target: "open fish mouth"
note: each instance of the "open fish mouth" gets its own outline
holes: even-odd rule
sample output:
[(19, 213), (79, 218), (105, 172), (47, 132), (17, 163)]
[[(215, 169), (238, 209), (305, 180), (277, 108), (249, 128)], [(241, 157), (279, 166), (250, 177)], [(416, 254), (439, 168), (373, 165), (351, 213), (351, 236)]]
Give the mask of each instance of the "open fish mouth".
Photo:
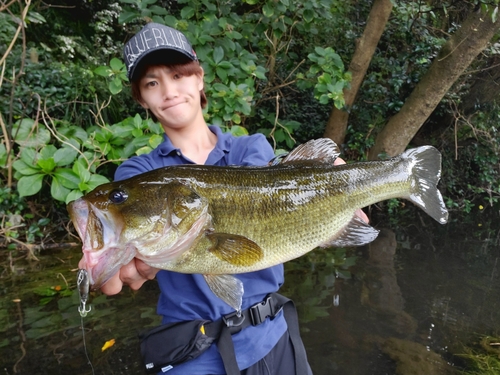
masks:
[(107, 220), (106, 215), (84, 199), (80, 198), (68, 204), (68, 210), (72, 221), (78, 234), (82, 241), (82, 248), (84, 263), (84, 267), (88, 272), (88, 276), (93, 289), (98, 289), (119, 269), (119, 265), (112, 266), (114, 255), (119, 247), (117, 233), (120, 233), (117, 227), (120, 223), (115, 220)]
[(99, 251), (109, 244), (110, 237), (108, 228), (109, 224), (107, 223), (103, 223), (104, 216), (97, 210), (93, 209), (92, 205), (83, 199), (79, 199), (72, 202), (68, 205), (71, 219), (83, 243), (82, 251)]

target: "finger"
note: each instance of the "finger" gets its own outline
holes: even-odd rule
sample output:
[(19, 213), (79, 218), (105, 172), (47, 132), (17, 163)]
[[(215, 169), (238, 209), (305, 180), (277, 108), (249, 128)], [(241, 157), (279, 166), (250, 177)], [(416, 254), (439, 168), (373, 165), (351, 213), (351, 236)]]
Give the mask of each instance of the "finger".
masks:
[(82, 257), (78, 264), (78, 268), (81, 269), (86, 269), (86, 264), (85, 259), (86, 258)]
[(369, 223), (369, 219), (367, 215), (366, 215), (362, 209), (358, 209), (355, 213), (360, 219), (367, 223)]
[(339, 165), (346, 164), (346, 162), (341, 158), (339, 157), (335, 159), (333, 164), (335, 165)]
[(120, 278), (120, 271), (119, 271), (102, 286), (101, 289), (102, 292), (107, 295), (113, 295), (117, 294), (122, 290), (123, 284), (122, 280)]
[(153, 280), (156, 276), (159, 270), (148, 265), (141, 260), (135, 258), (135, 265), (138, 272), (141, 275), (145, 278), (149, 280)]
[(120, 278), (124, 284), (130, 285), (133, 284), (139, 280), (145, 279), (138, 271), (136, 265), (135, 259), (132, 259), (130, 262), (123, 266), (120, 270)]

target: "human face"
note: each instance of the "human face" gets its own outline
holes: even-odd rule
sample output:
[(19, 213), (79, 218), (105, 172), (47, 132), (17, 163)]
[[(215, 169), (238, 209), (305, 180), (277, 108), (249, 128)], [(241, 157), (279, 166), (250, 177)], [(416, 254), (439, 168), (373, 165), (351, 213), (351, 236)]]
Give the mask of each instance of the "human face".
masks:
[(163, 126), (165, 130), (170, 129), (179, 129), (189, 126), (193, 126), (199, 123), (205, 124), (203, 117), (200, 101), (200, 92), (203, 88), (203, 70), (201, 74), (185, 75), (168, 66), (162, 65), (148, 66), (139, 82), (140, 98), (139, 102), (144, 108), (148, 109), (153, 113)]

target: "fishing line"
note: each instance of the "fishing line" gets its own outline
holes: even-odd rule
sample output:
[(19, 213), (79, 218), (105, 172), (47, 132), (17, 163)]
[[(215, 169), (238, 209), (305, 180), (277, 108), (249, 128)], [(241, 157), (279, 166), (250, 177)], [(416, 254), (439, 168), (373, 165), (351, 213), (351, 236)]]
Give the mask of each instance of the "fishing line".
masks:
[(91, 368), (92, 372), (92, 375), (96, 375), (95, 374), (94, 368), (88, 354), (86, 343), (85, 331), (84, 329), (83, 316), (81, 316), (81, 326), (83, 343), (85, 355), (87, 359), (88, 363)]

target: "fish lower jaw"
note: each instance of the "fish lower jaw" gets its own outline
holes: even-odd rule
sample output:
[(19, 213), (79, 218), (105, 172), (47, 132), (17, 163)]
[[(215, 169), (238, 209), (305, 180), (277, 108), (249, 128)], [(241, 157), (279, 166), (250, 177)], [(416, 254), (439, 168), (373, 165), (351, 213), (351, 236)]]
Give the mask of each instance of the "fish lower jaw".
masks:
[(102, 259), (103, 257), (110, 249), (109, 247), (103, 248), (96, 250), (90, 247), (83, 247), (82, 249), (83, 255), (84, 253), (85, 262), (88, 268), (92, 268), (96, 266)]

